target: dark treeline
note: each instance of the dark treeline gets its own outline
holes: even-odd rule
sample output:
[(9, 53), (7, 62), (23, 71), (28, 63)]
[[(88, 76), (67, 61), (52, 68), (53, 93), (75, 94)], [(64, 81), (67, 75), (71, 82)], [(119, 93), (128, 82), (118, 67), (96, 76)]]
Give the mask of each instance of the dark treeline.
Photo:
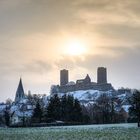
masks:
[(33, 120), (33, 122), (35, 122), (39, 123), (44, 122), (48, 123), (56, 121), (61, 121), (67, 123), (87, 123), (89, 122), (89, 118), (88, 116), (83, 114), (81, 105), (80, 105), (79, 101), (72, 96), (67, 96), (65, 95), (60, 98), (59, 98), (57, 94), (56, 94), (50, 98), (48, 106), (44, 108), (42, 108), (38, 101), (34, 110), (34, 113), (32, 118)]
[[(124, 123), (130, 121), (131, 123), (131, 118), (135, 118), (135, 122), (140, 119), (136, 119), (140, 117), (139, 107), (140, 109), (139, 104), (140, 100), (139, 99), (140, 93), (139, 91), (135, 91), (129, 101), (129, 102), (132, 106), (130, 109), (130, 114), (126, 113), (123, 108), (118, 107), (119, 108), (117, 111), (117, 107), (114, 100), (115, 99), (111, 98), (105, 94), (103, 94), (93, 103), (86, 105), (85, 104), (81, 105), (79, 101), (72, 96), (68, 95), (65, 95), (60, 98), (57, 94), (56, 94), (50, 98), (47, 106), (45, 108), (41, 99), (39, 100), (35, 99), (36, 105), (31, 122), (34, 123), (49, 123), (57, 121), (61, 121), (65, 123), (70, 123), (89, 124), (99, 124), (118, 123)], [(137, 110), (135, 106), (137, 104)]]
[(106, 94), (102, 94), (94, 103), (87, 106), (83, 106), (83, 110), (84, 114), (87, 114), (90, 118), (90, 123), (95, 124), (102, 124), (117, 123), (121, 123), (126, 122), (126, 113), (125, 111), (120, 109), (121, 110), (116, 110), (116, 106), (113, 98), (108, 97)]
[[(34, 124), (47, 124), (56, 123), (67, 124), (104, 124), (115, 123), (134, 122), (138, 122), (138, 126), (140, 126), (140, 91), (136, 90), (129, 99), (128, 101), (131, 106), (129, 110), (129, 114), (126, 112), (121, 108), (121, 104), (116, 104), (115, 99), (110, 97), (106, 94), (102, 94), (96, 101), (86, 104), (81, 104), (76, 98), (75, 100), (73, 96), (67, 95), (60, 97), (56, 94), (47, 99), (47, 103), (43, 100), (44, 98), (40, 96), (28, 94), (28, 100), (31, 102), (34, 107), (33, 113), (32, 117), (28, 119), (23, 116), (22, 121), (24, 122), (19, 126), (23, 125), (24, 126), (31, 126)], [(10, 118), (13, 114), (14, 113), (10, 114), (10, 110), (11, 102), (10, 102), (4, 112), (4, 116), (0, 116), (0, 122), (1, 122), (8, 126), (10, 125)], [(24, 105), (20, 110), (24, 112), (25, 110)]]
[(95, 103), (89, 104), (87, 106), (85, 105), (80, 105), (80, 102), (72, 96), (68, 95), (64, 95), (60, 99), (56, 93), (55, 95), (51, 97), (49, 101), (48, 106), (44, 108), (44, 107), (41, 106), (42, 103), (38, 101), (34, 110), (34, 113), (31, 121), (39, 123), (44, 122), (48, 123), (50, 122), (59, 121), (75, 123), (97, 124), (117, 123), (126, 122), (126, 112), (125, 114), (124, 110), (116, 111), (115, 109), (115, 105), (113, 99), (109, 97), (105, 94), (103, 94), (97, 99)]

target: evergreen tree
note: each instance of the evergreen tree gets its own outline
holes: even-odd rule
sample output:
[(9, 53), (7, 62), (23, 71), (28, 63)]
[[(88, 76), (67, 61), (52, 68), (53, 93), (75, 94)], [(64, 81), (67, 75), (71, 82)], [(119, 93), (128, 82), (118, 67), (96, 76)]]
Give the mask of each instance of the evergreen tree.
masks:
[(61, 100), (61, 104), (62, 118), (64, 121), (73, 122), (81, 122), (83, 117), (82, 113), (82, 109), (78, 100), (76, 99), (73, 98), (75, 97), (68, 95), (69, 96), (64, 95)]
[(48, 119), (57, 120), (61, 120), (67, 122), (82, 122), (83, 118), (81, 117), (83, 117), (82, 113), (82, 109), (78, 100), (76, 99), (73, 98), (75, 97), (68, 95), (68, 96), (66, 95), (62, 96), (61, 100), (56, 93), (55, 95), (51, 97), (49, 104), (47, 108), (47, 117)]
[(56, 120), (60, 120), (61, 118), (61, 110), (60, 106), (61, 108), (61, 103), (59, 98), (57, 94), (56, 94), (52, 97), (51, 98), (49, 104), (47, 108), (47, 118)]
[(65, 113), (67, 115), (65, 117), (67, 121), (73, 121), (73, 117), (74, 105), (74, 100), (73, 96), (68, 95), (67, 98), (66, 103), (65, 107), (66, 105), (65, 109), (66, 108), (65, 112), (66, 111)]
[(33, 117), (33, 118), (39, 122), (40, 124), (43, 114), (43, 112), (40, 104), (39, 101), (38, 101), (34, 110)]
[(73, 121), (80, 122), (81, 122), (83, 118), (82, 109), (80, 103), (76, 98), (74, 101), (73, 114)]
[(67, 96), (65, 94), (63, 97), (62, 95), (61, 102), (61, 118), (63, 121), (67, 121), (67, 120), (69, 113), (67, 106)]
[(5, 123), (7, 127), (8, 126), (10, 125), (10, 115), (9, 110), (6, 109), (4, 112)]
[(136, 116), (137, 117), (138, 127), (140, 127), (140, 91), (136, 90), (133, 94), (133, 95), (132, 97), (129, 101), (131, 105), (130, 110), (129, 108), (130, 114), (131, 115)]

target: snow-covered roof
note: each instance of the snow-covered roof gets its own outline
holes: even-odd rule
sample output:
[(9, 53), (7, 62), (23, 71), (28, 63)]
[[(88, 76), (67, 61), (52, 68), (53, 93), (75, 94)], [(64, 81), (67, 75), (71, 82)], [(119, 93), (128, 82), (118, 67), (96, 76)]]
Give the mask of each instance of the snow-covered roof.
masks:
[(35, 108), (33, 107), (35, 106), (27, 104), (23, 104), (19, 103), (19, 104), (12, 105), (10, 109), (10, 111), (11, 113), (16, 112), (17, 112), (23, 108), (24, 106), (24, 111), (31, 111)]
[(123, 105), (122, 107), (128, 114), (129, 111), (129, 107), (130, 109), (131, 105)]
[(13, 116), (20, 117), (24, 117), (22, 116), (27, 117), (31, 117), (33, 115), (33, 111), (22, 111), (24, 112), (17, 110), (19, 111), (15, 111)]
[(35, 108), (31, 105), (27, 105), (27, 109), (29, 110), (33, 110)]
[(11, 105), (10, 111), (11, 113), (15, 111), (19, 110), (19, 109), (18, 105), (13, 105), (12, 107)]
[(117, 96), (120, 100), (124, 100), (126, 98), (126, 94), (122, 94)]
[(18, 102), (21, 104), (27, 104), (29, 100), (27, 99), (23, 99)]
[(0, 105), (0, 112), (4, 111), (7, 105), (3, 104), (4, 105)]
[(71, 81), (66, 84), (67, 85), (73, 85), (77, 84), (73, 81)]

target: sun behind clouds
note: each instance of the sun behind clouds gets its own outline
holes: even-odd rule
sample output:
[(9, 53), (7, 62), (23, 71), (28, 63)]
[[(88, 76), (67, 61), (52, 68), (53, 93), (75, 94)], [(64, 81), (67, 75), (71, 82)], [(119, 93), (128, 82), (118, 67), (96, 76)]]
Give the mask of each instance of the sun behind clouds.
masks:
[(70, 39), (72, 40), (68, 40), (65, 44), (65, 53), (69, 55), (81, 55), (86, 53), (87, 49), (86, 50), (86, 45), (84, 41), (77, 39)]

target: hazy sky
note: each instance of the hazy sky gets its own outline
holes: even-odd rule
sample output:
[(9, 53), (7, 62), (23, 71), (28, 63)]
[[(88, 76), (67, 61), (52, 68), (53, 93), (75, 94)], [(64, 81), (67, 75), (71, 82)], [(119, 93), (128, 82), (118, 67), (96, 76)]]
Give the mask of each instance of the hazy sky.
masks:
[[(108, 68), (108, 81), (116, 88), (121, 87), (140, 88), (140, 12), (140, 0), (0, 0), (0, 101), (3, 101), (8, 98), (14, 99), (20, 76), (22, 77), (24, 86), (26, 93), (29, 89), (34, 93), (47, 94), (49, 92), (51, 84), (59, 84), (59, 70), (65, 68), (70, 70), (70, 81), (85, 77), (88, 72), (92, 79), (92, 80), (96, 82), (96, 70), (98, 66), (104, 66)], [(69, 49), (72, 45), (75, 45), (75, 49), (68, 53)], [(76, 47), (76, 41), (80, 48), (75, 55)], [(81, 51), (83, 47), (85, 51)]]

